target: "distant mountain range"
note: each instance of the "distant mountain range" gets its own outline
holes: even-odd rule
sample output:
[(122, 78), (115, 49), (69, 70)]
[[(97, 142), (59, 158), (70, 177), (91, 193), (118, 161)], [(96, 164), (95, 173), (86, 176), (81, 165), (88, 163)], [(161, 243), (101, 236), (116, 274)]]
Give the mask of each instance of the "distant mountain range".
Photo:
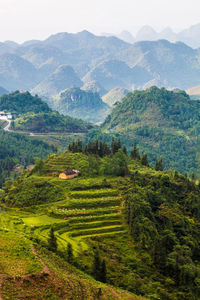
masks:
[(200, 86), (196, 86), (187, 90), (187, 93), (192, 96), (199, 96), (200, 98)]
[[(175, 42), (179, 41), (184, 43), (193, 48), (197, 48), (200, 47), (200, 42), (199, 38), (200, 34), (200, 23), (199, 23), (183, 30), (177, 33), (173, 31), (170, 27), (168, 27), (159, 32), (158, 32), (153, 28), (150, 26), (146, 25), (139, 29), (139, 30), (134, 37), (129, 31), (125, 30), (116, 36), (124, 41), (132, 44), (137, 41), (153, 41), (161, 39), (165, 39), (171, 42)], [(106, 36), (114, 36), (114, 34), (108, 33), (102, 33)]]
[[(21, 90), (27, 90), (42, 97), (51, 107), (55, 108), (54, 102), (59, 98), (58, 94), (67, 89), (75, 88), (79, 88), (87, 93), (97, 93), (101, 96), (105, 95), (109, 91), (118, 87), (129, 90), (138, 89), (145, 89), (155, 85), (159, 87), (187, 89), (200, 85), (200, 50), (192, 48), (181, 42), (173, 43), (166, 40), (150, 41), (142, 41), (132, 44), (124, 41), (116, 37), (97, 36), (87, 31), (83, 31), (76, 34), (64, 33), (59, 33), (51, 36), (43, 41), (34, 40), (26, 42), (22, 45), (9, 41), (0, 44), (0, 86), (8, 91)], [(153, 31), (149, 28), (143, 28), (137, 35), (144, 38), (153, 39)], [(123, 36), (129, 37), (130, 43), (130, 34), (124, 31)], [(165, 30), (166, 37), (170, 30)], [(85, 116), (78, 115), (80, 118)], [(119, 101), (114, 99), (113, 102)]]

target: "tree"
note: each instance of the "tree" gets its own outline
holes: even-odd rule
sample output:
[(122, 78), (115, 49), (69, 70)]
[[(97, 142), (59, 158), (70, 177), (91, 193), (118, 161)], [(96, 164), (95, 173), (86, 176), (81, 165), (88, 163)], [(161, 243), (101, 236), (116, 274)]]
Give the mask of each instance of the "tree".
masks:
[(37, 161), (36, 159), (34, 170), (33, 168), (33, 172), (38, 173), (40, 175), (42, 175), (43, 172), (44, 162), (42, 159), (38, 159)]
[(73, 255), (73, 251), (71, 243), (68, 243), (67, 248), (67, 260), (69, 263), (73, 263), (73, 257), (74, 259)]
[(106, 272), (107, 274), (106, 267), (106, 263), (104, 259), (101, 261), (100, 257), (99, 252), (97, 249), (95, 252), (93, 264), (93, 275), (96, 280), (100, 281), (105, 283), (106, 281)]
[(101, 277), (100, 280), (101, 282), (106, 283), (107, 278), (106, 277), (107, 272), (106, 267), (106, 263), (104, 259), (103, 260), (101, 264), (100, 277)]
[(127, 150), (126, 146), (123, 146), (122, 152), (123, 151), (126, 156), (127, 154)]
[(54, 231), (53, 227), (51, 227), (49, 236), (48, 243), (49, 250), (54, 251), (52, 252), (56, 252), (57, 250), (57, 239), (54, 233)]
[(101, 264), (99, 252), (97, 249), (95, 252), (92, 271), (93, 275), (96, 280), (100, 280), (101, 279), (100, 272)]
[(135, 141), (134, 146), (131, 152), (131, 158), (135, 160), (140, 160), (140, 156), (139, 152), (137, 148), (136, 142)]
[(161, 157), (160, 160), (156, 160), (155, 166), (155, 170), (158, 171), (163, 171), (163, 162)]
[(193, 173), (192, 172), (192, 177), (191, 177), (193, 182), (195, 182), (196, 178), (195, 174)]
[(148, 166), (149, 165), (148, 160), (147, 154), (143, 154), (141, 161), (142, 165)]

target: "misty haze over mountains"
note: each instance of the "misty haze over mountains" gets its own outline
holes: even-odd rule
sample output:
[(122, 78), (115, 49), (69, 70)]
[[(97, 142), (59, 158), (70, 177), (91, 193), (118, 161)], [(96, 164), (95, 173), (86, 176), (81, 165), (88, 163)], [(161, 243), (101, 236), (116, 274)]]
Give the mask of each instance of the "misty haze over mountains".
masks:
[[(10, 40), (0, 44), (0, 86), (8, 91), (19, 90), (28, 90), (42, 97), (50, 104), (54, 104), (54, 99), (62, 91), (76, 87), (80, 88), (86, 92), (99, 93), (101, 97), (111, 90), (120, 87), (127, 90), (140, 89), (145, 89), (153, 85), (160, 87), (187, 89), (200, 85), (200, 49), (195, 49), (182, 42), (171, 42), (165, 39), (175, 40), (175, 34), (169, 28), (158, 34), (151, 27), (145, 26), (138, 33), (136, 38), (145, 41), (138, 41), (132, 44), (122, 40), (122, 38), (130, 41), (131, 35), (127, 32), (122, 33), (121, 38), (113, 36), (97, 36), (85, 30), (75, 34), (65, 32), (52, 35), (44, 41), (34, 40), (27, 41), (20, 45)], [(186, 40), (190, 43), (196, 44), (200, 43), (198, 38), (200, 31), (200, 25), (196, 25), (180, 33), (176, 36)], [(154, 40), (158, 38), (163, 39)]]
[[(193, 48), (197, 48), (200, 47), (200, 23), (180, 31), (176, 33), (171, 27), (167, 27), (162, 30), (163, 31), (158, 32), (152, 27), (147, 25), (143, 26), (137, 33), (134, 37), (129, 31), (125, 30), (120, 33), (121, 34), (115, 35), (119, 38), (129, 43), (133, 43), (137, 41), (143, 41), (147, 40), (152, 41), (161, 39), (165, 39), (171, 42), (175, 42), (179, 41), (184, 43)], [(111, 36), (114, 34), (104, 33), (107, 36)]]

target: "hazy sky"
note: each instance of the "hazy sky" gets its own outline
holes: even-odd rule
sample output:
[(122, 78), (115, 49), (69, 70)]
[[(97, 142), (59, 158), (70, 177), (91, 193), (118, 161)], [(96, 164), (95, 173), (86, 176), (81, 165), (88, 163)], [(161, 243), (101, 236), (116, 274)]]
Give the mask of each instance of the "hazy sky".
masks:
[(77, 32), (86, 29), (94, 33), (99, 34), (103, 32), (109, 32), (118, 33), (125, 29), (134, 34), (141, 26), (148, 24), (159, 30), (165, 27), (170, 26), (176, 30), (183, 29), (195, 24), (200, 23), (200, 0), (0, 0), (0, 41), (13, 40), (20, 42), (30, 39), (44, 39), (53, 33), (62, 32)]

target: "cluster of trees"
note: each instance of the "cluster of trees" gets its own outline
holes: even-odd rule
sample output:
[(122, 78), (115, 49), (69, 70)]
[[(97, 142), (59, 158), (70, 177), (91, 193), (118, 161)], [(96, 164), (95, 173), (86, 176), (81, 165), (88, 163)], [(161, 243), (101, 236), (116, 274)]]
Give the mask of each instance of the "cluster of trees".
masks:
[[(88, 155), (92, 154), (103, 158), (102, 165), (89, 155), (90, 169), (95, 169), (97, 174), (102, 173), (106, 175), (124, 176), (129, 174), (128, 165), (128, 159), (129, 157), (127, 151), (126, 146), (122, 146), (122, 144), (119, 138), (116, 140), (113, 138), (110, 145), (105, 142), (100, 141), (99, 143), (98, 139), (93, 142), (89, 141), (84, 147), (81, 140), (75, 141), (68, 146), (68, 150), (74, 153), (83, 153)], [(131, 159), (140, 161), (142, 165), (149, 166), (148, 157), (146, 153), (141, 155), (139, 151), (135, 142), (133, 147), (130, 153), (130, 157)], [(161, 157), (158, 161), (156, 159), (155, 168), (158, 172), (163, 170), (163, 161)]]
[[(74, 153), (79, 152), (87, 154), (91, 154), (98, 155), (101, 157), (105, 157), (104, 156), (117, 153), (119, 149), (122, 149), (122, 147), (120, 139), (115, 140), (113, 137), (110, 147), (106, 142), (99, 141), (98, 139), (95, 141), (94, 142), (90, 141), (84, 146), (81, 140), (75, 141), (71, 144), (69, 144), (68, 149), (70, 151)], [(127, 155), (127, 151), (125, 145), (123, 148), (123, 152)]]
[[(165, 288), (170, 292), (172, 299), (178, 299), (177, 295), (184, 295), (185, 299), (199, 299), (200, 295), (200, 243), (199, 239), (200, 231), (199, 225), (200, 209), (200, 187), (186, 177), (175, 172), (173, 178), (167, 174), (157, 177), (144, 177), (141, 173), (136, 173), (130, 177), (132, 178), (129, 188), (124, 193), (126, 219), (132, 236), (137, 247), (143, 251), (146, 251), (150, 256), (152, 261), (153, 267), (160, 276), (166, 284)], [(170, 290), (167, 282), (171, 281)]]
[[(99, 141), (98, 138), (95, 142), (89, 141), (84, 147), (81, 140), (75, 141), (70, 144), (69, 143), (68, 150), (74, 153), (79, 153), (77, 152), (88, 154), (93, 154), (102, 157), (109, 155), (114, 155), (121, 149), (126, 156), (128, 155), (127, 149), (125, 145), (123, 147), (120, 138), (116, 139), (116, 141), (113, 137), (110, 146), (107, 142)], [(130, 156), (132, 159), (141, 161), (142, 164), (147, 166), (149, 165), (148, 160), (147, 154), (140, 155), (140, 154), (135, 141), (132, 151), (131, 150)], [(162, 164), (162, 158), (159, 162)]]

